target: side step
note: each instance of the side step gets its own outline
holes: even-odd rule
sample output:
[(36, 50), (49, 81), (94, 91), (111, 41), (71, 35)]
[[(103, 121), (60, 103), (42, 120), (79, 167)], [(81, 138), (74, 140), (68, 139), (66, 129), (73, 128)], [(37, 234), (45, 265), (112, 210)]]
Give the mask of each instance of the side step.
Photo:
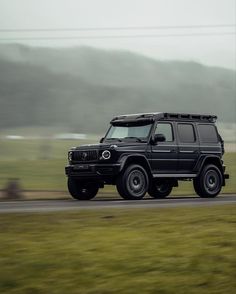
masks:
[(196, 178), (197, 176), (197, 174), (193, 173), (195, 174), (190, 173), (192, 174), (153, 174), (153, 177), (156, 178)]
[[(154, 179), (155, 178), (196, 178), (197, 176), (198, 175), (194, 173), (188, 174), (181, 174), (175, 173), (177, 174), (154, 174), (152, 175)], [(229, 174), (224, 174), (224, 179), (229, 179)]]

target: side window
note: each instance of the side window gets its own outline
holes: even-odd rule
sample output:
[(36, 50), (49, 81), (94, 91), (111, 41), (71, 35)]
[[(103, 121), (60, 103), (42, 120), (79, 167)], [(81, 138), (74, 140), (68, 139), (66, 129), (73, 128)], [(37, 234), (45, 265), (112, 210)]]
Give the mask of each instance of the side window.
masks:
[(180, 142), (185, 143), (192, 143), (196, 141), (196, 138), (193, 126), (194, 125), (190, 124), (179, 123), (178, 126), (178, 132), (180, 140)]
[(218, 141), (218, 137), (215, 126), (213, 125), (203, 124), (199, 124), (198, 126), (198, 130), (201, 142), (206, 143), (217, 143)]
[(155, 131), (155, 134), (163, 134), (165, 136), (166, 140), (166, 142), (170, 142), (174, 141), (172, 126), (170, 123), (158, 123)]

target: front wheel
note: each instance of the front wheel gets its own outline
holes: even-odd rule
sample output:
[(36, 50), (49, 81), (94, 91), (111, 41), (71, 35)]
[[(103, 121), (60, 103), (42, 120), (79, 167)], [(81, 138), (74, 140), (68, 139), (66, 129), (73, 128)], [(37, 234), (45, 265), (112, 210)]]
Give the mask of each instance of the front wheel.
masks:
[(150, 196), (156, 199), (161, 199), (165, 198), (171, 193), (173, 186), (172, 184), (167, 181), (161, 181), (159, 182), (153, 182), (151, 186), (149, 188), (148, 192)]
[(98, 185), (96, 183), (88, 182), (81, 182), (74, 178), (69, 177), (68, 180), (68, 189), (71, 195), (74, 199), (81, 200), (90, 200), (95, 197), (99, 189)]
[(193, 184), (195, 191), (200, 197), (205, 198), (212, 198), (217, 196), (220, 192), (222, 187), (223, 181), (222, 173), (221, 172), (217, 166), (210, 164), (212, 165), (206, 165), (202, 170), (199, 176), (193, 180)]
[(148, 189), (149, 183), (149, 179), (146, 171), (142, 166), (138, 165), (131, 165), (126, 168), (126, 169), (118, 178), (116, 183), (117, 189), (122, 198), (132, 200), (137, 200), (142, 199), (145, 195)]

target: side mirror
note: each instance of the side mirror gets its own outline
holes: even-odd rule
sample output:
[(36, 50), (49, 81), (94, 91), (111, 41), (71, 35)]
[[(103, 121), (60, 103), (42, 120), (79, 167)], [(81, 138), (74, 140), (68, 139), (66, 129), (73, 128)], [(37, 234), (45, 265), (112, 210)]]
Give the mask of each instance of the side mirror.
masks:
[(99, 142), (102, 143), (103, 143), (104, 139), (104, 137), (102, 137)]
[(155, 134), (153, 142), (155, 143), (159, 142), (163, 142), (166, 141), (166, 138), (164, 134)]

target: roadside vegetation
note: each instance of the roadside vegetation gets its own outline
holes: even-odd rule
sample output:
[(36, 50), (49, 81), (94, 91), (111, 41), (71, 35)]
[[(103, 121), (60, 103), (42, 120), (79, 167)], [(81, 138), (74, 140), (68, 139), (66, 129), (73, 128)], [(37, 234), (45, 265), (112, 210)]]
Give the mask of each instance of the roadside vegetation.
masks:
[(229, 293), (236, 293), (235, 271), (236, 267), (236, 239), (235, 228), (236, 222), (235, 205), (223, 205), (225, 206), (151, 209), (122, 209), (90, 210), (42, 214), (0, 214), (1, 227), (0, 236), (0, 293), (16, 294), (25, 293), (49, 293), (53, 294), (76, 293), (90, 294), (109, 293), (186, 293), (190, 294)]

